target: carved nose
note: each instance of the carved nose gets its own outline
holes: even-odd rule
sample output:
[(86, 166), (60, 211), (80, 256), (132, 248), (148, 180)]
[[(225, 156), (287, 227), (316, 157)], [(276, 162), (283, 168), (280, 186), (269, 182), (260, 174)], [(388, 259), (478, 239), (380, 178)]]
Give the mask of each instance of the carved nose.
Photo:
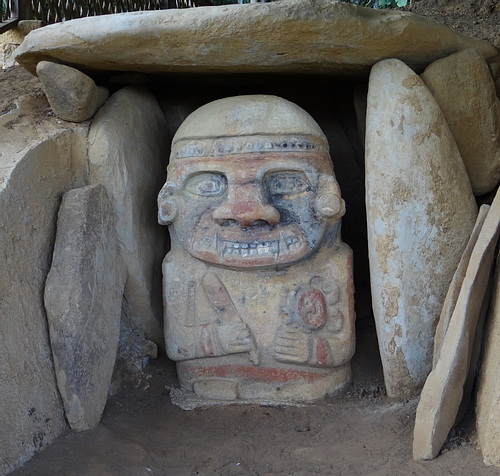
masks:
[(245, 228), (254, 225), (261, 225), (264, 223), (271, 225), (275, 225), (279, 223), (280, 217), (279, 211), (271, 205), (264, 203), (261, 199), (253, 198), (247, 196), (243, 199), (233, 200), (230, 199), (223, 204), (214, 211), (213, 216), (214, 221), (220, 225), (226, 222), (230, 223), (236, 221), (241, 227)]

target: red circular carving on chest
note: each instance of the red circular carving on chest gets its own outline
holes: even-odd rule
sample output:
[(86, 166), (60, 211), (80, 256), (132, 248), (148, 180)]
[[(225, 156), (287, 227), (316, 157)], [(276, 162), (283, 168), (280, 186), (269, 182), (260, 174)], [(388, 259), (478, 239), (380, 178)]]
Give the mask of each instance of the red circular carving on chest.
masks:
[(301, 295), (298, 301), (298, 308), (299, 316), (306, 325), (316, 328), (322, 327), (326, 322), (327, 315), (326, 310), (326, 304), (323, 296), (321, 292), (313, 289), (305, 292)]

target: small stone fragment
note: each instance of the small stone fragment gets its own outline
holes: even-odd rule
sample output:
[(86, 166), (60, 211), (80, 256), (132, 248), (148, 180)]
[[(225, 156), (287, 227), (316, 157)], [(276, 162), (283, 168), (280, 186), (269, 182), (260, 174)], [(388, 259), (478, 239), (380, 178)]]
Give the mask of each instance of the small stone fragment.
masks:
[(492, 265), (494, 261), (494, 253), (500, 230), (500, 194), (497, 193), (482, 228), (471, 256), (469, 264), (451, 320), (444, 338), (440, 357), (435, 368), (429, 375), (423, 389), (417, 410), (414, 433), (413, 458), (417, 460), (432, 459), (436, 457), (456, 419), (471, 361), (476, 331), (488, 284)]
[(500, 120), (496, 102), (495, 86), (486, 62), (482, 56), (473, 49), (466, 49), (434, 62), (422, 73), (422, 79), (436, 99), (452, 132), (468, 173), (475, 195), (482, 195), (494, 189), (500, 180)]
[(366, 142), (366, 196), (369, 251), (373, 307), (388, 396), (408, 396), (419, 391), (432, 367), (432, 357), (434, 332), (451, 279), (474, 226), (477, 214), (477, 208), (463, 163), (451, 133), (436, 102), (418, 75), (398, 59), (384, 60), (373, 67), (369, 83)]
[(70, 191), (64, 194), (59, 214), (52, 266), (47, 278), (45, 290), (45, 304), (49, 326), (51, 344), (58, 386), (64, 405), (66, 416), (71, 428), (81, 431), (91, 428), (99, 422), (106, 402), (108, 387), (111, 380), (118, 344), (123, 293), (126, 276), (126, 269), (119, 256), (115, 225), (115, 215), (103, 186), (99, 184)]
[(38, 64), (36, 71), (45, 92), (50, 105), (55, 115), (61, 119), (72, 122), (82, 122), (91, 118), (100, 106), (106, 101), (109, 96), (109, 92), (107, 88), (100, 86), (96, 86), (95, 82), (89, 77), (77, 69), (68, 66), (46, 61), (43, 61)]

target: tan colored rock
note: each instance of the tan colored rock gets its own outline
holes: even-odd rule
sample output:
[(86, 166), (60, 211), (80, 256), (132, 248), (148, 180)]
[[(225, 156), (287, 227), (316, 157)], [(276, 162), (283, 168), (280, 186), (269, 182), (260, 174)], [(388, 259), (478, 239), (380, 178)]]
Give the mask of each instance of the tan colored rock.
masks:
[[(43, 300), (43, 289), (50, 264), (57, 216), (61, 195), (69, 189), (83, 183), (84, 138), (88, 129), (79, 126), (73, 130), (67, 125), (57, 124), (55, 118), (44, 117), (45, 122), (30, 123), (28, 112), (33, 116), (33, 103), (19, 100), (19, 107), (0, 119), (0, 225), (1, 229), (0, 278), (0, 359), (2, 363), (0, 367), (0, 474), (5, 474), (20, 466), (34, 454), (44, 448), (67, 428), (57, 388), (48, 335), (48, 329)], [(1, 121), (9, 118), (8, 124), (4, 127)], [(46, 106), (45, 98), (36, 98)]]
[(48, 319), (51, 345), (58, 387), (64, 405), (67, 421), (72, 429), (80, 431), (91, 428), (99, 423), (106, 401), (117, 353), (120, 330), (120, 321), (124, 287), (127, 273), (126, 268), (119, 255), (116, 231), (116, 217), (103, 186), (99, 184), (69, 191), (63, 197), (58, 216), (56, 237), (51, 269), (47, 277), (44, 300)]
[(500, 119), (496, 104), (496, 97), (494, 83), (484, 58), (473, 49), (466, 49), (430, 64), (421, 76), (423, 80), (436, 99), (455, 139), (469, 176), (474, 194), (481, 195), (493, 190), (500, 180)]
[(487, 215), (490, 208), (488, 205), (483, 205), (480, 209), (473, 231), (454, 274), (444, 302), (434, 339), (433, 364), (433, 368), (435, 368), (440, 357), (441, 349), (449, 324), (452, 315), (467, 271), (470, 259), (472, 253)]
[(482, 228), (471, 256), (469, 264), (449, 326), (443, 341), (440, 358), (434, 370), (429, 374), (423, 390), (417, 410), (414, 433), (413, 459), (435, 459), (455, 421), (463, 393), (463, 389), (469, 370), (478, 321), (483, 303), (494, 259), (494, 253), (500, 231), (500, 194), (497, 194)]
[(125, 312), (137, 329), (145, 333), (146, 337), (162, 347), (162, 310), (161, 263), (166, 251), (166, 231), (157, 224), (155, 204), (157, 194), (164, 181), (168, 150), (165, 121), (154, 95), (142, 87), (130, 86), (120, 90), (112, 96), (94, 117), (89, 135), (90, 180), (92, 184), (103, 183), (117, 216), (117, 230), (121, 256), (128, 268), (128, 276), (125, 288)]
[(331, 74), (366, 78), (372, 65), (385, 58), (396, 57), (420, 71), (433, 61), (465, 48), (477, 48), (485, 58), (495, 57), (497, 50), (486, 42), (465, 37), (430, 19), (407, 12), (369, 9), (339, 2), (326, 2), (319, 0), (288, 0), (290, 1), (148, 12), (139, 12), (74, 20), (46, 27), (30, 34), (17, 51), (17, 60), (33, 73), (39, 60), (60, 61), (85, 71), (104, 70), (152, 73), (267, 73)]
[(179, 381), (183, 388), (210, 399), (265, 402), (312, 401), (346, 390), (351, 378), (350, 361), (354, 351), (354, 290), (352, 278), (352, 251), (340, 238), (340, 220), (346, 210), (333, 171), (326, 137), (312, 117), (295, 104), (275, 96), (253, 95), (222, 99), (203, 106), (187, 117), (174, 136), (166, 183), (158, 197), (160, 223), (170, 225), (172, 248), (164, 259), (165, 335), (168, 356), (177, 362)]
[(18, 22), (17, 26), (5, 32), (0, 34), (0, 67), (3, 69), (9, 68), (17, 64), (14, 58), (14, 52), (18, 46), (22, 43), (24, 39), (29, 32), (42, 26), (42, 22), (37, 20), (22, 20)]
[(50, 105), (55, 115), (61, 119), (72, 122), (82, 122), (91, 118), (97, 110), (106, 101), (109, 96), (109, 90), (101, 86), (96, 86), (95, 82), (89, 77), (75, 68), (51, 62), (43, 61), (38, 63), (36, 71), (48, 99)]
[(478, 384), (478, 389), (476, 405), (476, 426), (479, 443), (485, 464), (500, 467), (500, 423), (499, 419), (500, 413), (500, 377), (499, 372), (500, 364), (500, 261), (497, 255), (496, 269), (492, 297), (485, 333), (484, 350)]
[(372, 299), (387, 392), (389, 396), (408, 396), (419, 391), (432, 367), (433, 337), (447, 290), (476, 220), (477, 208), (465, 169), (456, 145), (437, 103), (418, 76), (399, 60), (384, 60), (373, 67), (370, 79), (368, 98), (366, 144), (366, 198)]

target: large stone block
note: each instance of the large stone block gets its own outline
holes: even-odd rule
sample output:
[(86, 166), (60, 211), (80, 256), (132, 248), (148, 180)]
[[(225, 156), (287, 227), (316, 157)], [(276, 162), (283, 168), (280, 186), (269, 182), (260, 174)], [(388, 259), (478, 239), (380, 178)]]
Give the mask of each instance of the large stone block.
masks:
[(16, 59), (33, 73), (38, 62), (44, 60), (62, 62), (86, 71), (97, 70), (132, 71), (146, 73), (280, 73), (331, 74), (366, 78), (372, 65), (385, 58), (398, 58), (420, 72), (433, 61), (465, 48), (475, 48), (486, 58), (494, 57), (498, 53), (491, 44), (461, 35), (433, 20), (407, 12), (369, 9), (339, 2), (327, 2), (319, 0), (290, 0), (279, 2), (147, 12), (139, 12), (74, 20), (49, 26), (30, 34), (17, 51)]
[(418, 76), (399, 60), (386, 60), (375, 65), (371, 73), (368, 98), (366, 144), (366, 196), (369, 252), (373, 306), (387, 391), (389, 396), (401, 396), (416, 393), (423, 385), (432, 365), (433, 336), (448, 287), (476, 220), (477, 208), (463, 163), (451, 133), (435, 100)]
[(164, 117), (153, 94), (144, 88), (132, 85), (120, 90), (111, 97), (95, 116), (89, 134), (90, 183), (103, 183), (117, 216), (117, 232), (121, 256), (129, 270), (125, 290), (124, 310), (137, 329), (143, 331), (149, 339), (162, 346), (162, 314), (161, 263), (166, 251), (166, 232), (157, 222), (156, 197), (164, 181), (168, 151), (168, 141)]
[(500, 120), (494, 82), (487, 64), (482, 56), (475, 49), (466, 49), (432, 63), (422, 74), (423, 80), (436, 99), (450, 128), (464, 162), (475, 195), (482, 195), (492, 190), (500, 180)]
[(80, 129), (82, 133), (75, 133), (57, 124), (50, 118), (32, 129), (19, 109), (12, 113), (9, 128), (0, 127), (1, 156), (0, 179), (0, 278), (0, 372), (0, 474), (4, 475), (26, 461), (37, 451), (41, 450), (60, 434), (66, 427), (62, 405), (58, 394), (48, 335), (48, 329), (43, 300), (43, 291), (50, 264), (58, 210), (62, 193), (75, 186), (81, 186), (83, 176), (82, 159), (85, 148), (82, 136), (87, 134), (87, 129)]
[(107, 88), (101, 86), (97, 86), (91, 78), (74, 68), (67, 66), (50, 62), (43, 61), (38, 63), (36, 72), (42, 84), (54, 114), (65, 121), (78, 122), (82, 122), (92, 117), (96, 111), (105, 101), (109, 96), (109, 92)]
[(436, 457), (455, 421), (464, 392), (464, 385), (467, 379), (474, 349), (474, 343), (479, 319), (490, 277), (491, 268), (494, 261), (494, 253), (500, 231), (500, 194), (497, 194), (483, 225), (470, 259), (466, 274), (442, 346), (439, 360), (425, 383), (417, 410), (414, 433), (413, 452), (414, 459), (432, 459)]
[(50, 338), (58, 386), (64, 405), (67, 421), (74, 430), (86, 430), (96, 425), (100, 420), (106, 401), (117, 353), (123, 295), (126, 276), (126, 268), (118, 253), (115, 214), (103, 186), (99, 184), (70, 191), (64, 195), (58, 215), (57, 232), (51, 269), (47, 277), (44, 300), (49, 324)]

